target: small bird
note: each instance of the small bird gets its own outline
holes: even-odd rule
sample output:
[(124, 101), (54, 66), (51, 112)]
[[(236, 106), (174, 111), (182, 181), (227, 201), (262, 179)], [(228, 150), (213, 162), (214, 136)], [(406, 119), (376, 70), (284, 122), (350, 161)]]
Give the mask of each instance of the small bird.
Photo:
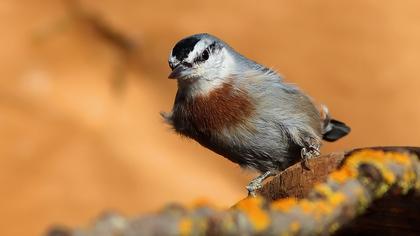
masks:
[(169, 65), (172, 70), (169, 79), (177, 79), (178, 88), (172, 111), (168, 113), (161, 113), (166, 122), (172, 126), (177, 133), (195, 140), (202, 145), (245, 168), (256, 170), (261, 174), (251, 181), (247, 187), (249, 195), (255, 195), (255, 191), (262, 187), (262, 183), (265, 179), (278, 173), (300, 160), (304, 161), (320, 155), (321, 140), (334, 141), (350, 133), (350, 128), (342, 122), (330, 118), (327, 108), (323, 105), (319, 111), (309, 97), (293, 85), (285, 83), (281, 77), (274, 71), (245, 57), (237, 52), (226, 43), (216, 37), (209, 34), (204, 33), (190, 36), (183, 39), (176, 43), (169, 56)]

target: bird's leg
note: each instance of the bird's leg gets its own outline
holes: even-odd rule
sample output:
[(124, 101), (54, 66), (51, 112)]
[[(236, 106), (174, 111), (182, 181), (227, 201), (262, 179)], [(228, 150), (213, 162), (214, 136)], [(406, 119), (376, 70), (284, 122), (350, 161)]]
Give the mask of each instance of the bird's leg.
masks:
[(276, 175), (278, 173), (275, 171), (271, 171), (269, 170), (253, 179), (248, 185), (246, 188), (247, 188), (248, 192), (248, 196), (250, 196), (255, 197), (256, 195), (255, 191), (261, 188), (262, 188), (262, 182), (269, 177), (272, 176)]
[(319, 156), (320, 154), (320, 145), (318, 142), (312, 141), (313, 142), (309, 142), (307, 147), (303, 147), (301, 150), (301, 153), (302, 163), (305, 168), (310, 169), (308, 166), (308, 160)]

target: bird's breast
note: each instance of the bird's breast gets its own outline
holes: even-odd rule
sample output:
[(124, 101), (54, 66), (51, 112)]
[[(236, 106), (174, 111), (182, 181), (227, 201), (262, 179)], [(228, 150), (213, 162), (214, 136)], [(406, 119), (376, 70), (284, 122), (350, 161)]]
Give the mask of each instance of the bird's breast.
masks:
[[(204, 95), (197, 95), (193, 97), (183, 97), (182, 95), (176, 99), (172, 119), (176, 130), (181, 131), (195, 131), (201, 133), (210, 133), (216, 131), (220, 131), (225, 128), (235, 127), (240, 124), (246, 123), (255, 110), (251, 97), (244, 91), (236, 88), (231, 83), (224, 83), (223, 85)], [(182, 128), (182, 130), (178, 130), (177, 126)]]

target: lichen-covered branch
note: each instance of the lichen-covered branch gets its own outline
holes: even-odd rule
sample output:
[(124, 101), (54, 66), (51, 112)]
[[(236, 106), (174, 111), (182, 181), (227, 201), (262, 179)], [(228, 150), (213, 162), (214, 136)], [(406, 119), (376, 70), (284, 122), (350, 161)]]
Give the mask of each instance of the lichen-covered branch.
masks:
[(354, 152), (344, 161), (339, 169), (328, 175), (325, 182), (316, 184), (306, 197), (302, 199), (291, 197), (272, 201), (261, 196), (242, 200), (229, 210), (219, 210), (207, 205), (201, 205), (190, 208), (177, 205), (171, 205), (154, 214), (132, 219), (128, 219), (112, 214), (101, 218), (92, 227), (83, 230), (65, 231), (71, 235), (183, 235), (298, 235), (331, 234), (361, 213), (376, 199), (383, 197), (387, 193), (403, 195), (411, 191), (420, 191), (420, 162), (417, 156), (403, 151), (399, 152), (367, 149)]

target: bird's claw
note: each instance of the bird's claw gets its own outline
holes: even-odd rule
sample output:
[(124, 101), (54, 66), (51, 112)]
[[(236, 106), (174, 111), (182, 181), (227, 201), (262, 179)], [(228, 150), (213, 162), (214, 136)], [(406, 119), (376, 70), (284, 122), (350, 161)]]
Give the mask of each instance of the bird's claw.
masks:
[(313, 145), (309, 145), (308, 148), (304, 147), (301, 149), (301, 153), (302, 163), (307, 169), (311, 169), (309, 167), (308, 160), (309, 160), (320, 155), (319, 146)]
[(262, 188), (262, 182), (257, 179), (258, 180), (254, 180), (249, 183), (246, 187), (248, 191), (248, 196), (255, 197), (256, 195), (256, 191)]
[(256, 191), (262, 188), (263, 186), (262, 184), (264, 180), (271, 176), (273, 176), (277, 174), (278, 172), (276, 171), (270, 170), (257, 177), (250, 182), (246, 188), (247, 188), (248, 192), (248, 196), (255, 197), (256, 195)]

